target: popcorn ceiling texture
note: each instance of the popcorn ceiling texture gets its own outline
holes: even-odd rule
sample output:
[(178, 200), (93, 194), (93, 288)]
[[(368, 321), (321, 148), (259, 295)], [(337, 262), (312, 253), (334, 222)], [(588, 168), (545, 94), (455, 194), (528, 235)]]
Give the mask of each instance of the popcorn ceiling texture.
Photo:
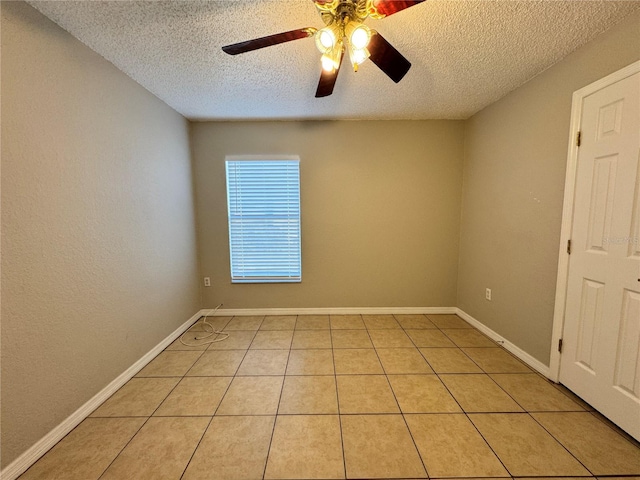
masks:
[(220, 46), (306, 26), (321, 27), (322, 22), (311, 0), (237, 0), (233, 1), (28, 1), (32, 5), (189, 119), (323, 119), (327, 118), (380, 119), (465, 119), (526, 82), (640, 7), (640, 1), (514, 1), (449, 1), (431, 0), (382, 20), (367, 19), (368, 25), (377, 30), (413, 63), (413, 67), (403, 81), (396, 85), (371, 62), (366, 62), (356, 74), (345, 61), (332, 96), (321, 99), (314, 98), (320, 71), (320, 56), (312, 39), (305, 39), (233, 57), (223, 53)]

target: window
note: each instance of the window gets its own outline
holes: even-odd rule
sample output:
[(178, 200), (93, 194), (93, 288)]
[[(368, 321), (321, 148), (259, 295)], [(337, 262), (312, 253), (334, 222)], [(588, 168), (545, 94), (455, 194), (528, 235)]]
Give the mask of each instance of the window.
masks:
[(261, 157), (257, 159), (253, 157), (227, 157), (226, 166), (231, 276), (232, 283), (241, 283), (301, 282), (300, 205), (299, 157)]

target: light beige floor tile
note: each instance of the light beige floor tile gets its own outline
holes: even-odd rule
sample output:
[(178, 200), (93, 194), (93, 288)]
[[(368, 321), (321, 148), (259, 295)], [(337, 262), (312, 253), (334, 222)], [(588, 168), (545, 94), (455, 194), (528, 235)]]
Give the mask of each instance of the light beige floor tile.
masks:
[(518, 404), (497, 385), (488, 375), (482, 374), (447, 374), (445, 375), (440, 375), (440, 378), (461, 406), (465, 412), (521, 412), (522, 410)]
[(430, 314), (426, 316), (439, 328), (444, 329), (475, 328), (472, 326), (461, 318), (454, 314)]
[(229, 322), (226, 326), (224, 331), (234, 331), (238, 330), (251, 331), (255, 331), (259, 329), (265, 316), (234, 316)]
[(279, 414), (337, 414), (338, 410), (336, 384), (335, 376), (287, 376), (285, 379), (278, 411)]
[(405, 418), (430, 477), (444, 478), (449, 477), (508, 477), (509, 474), (467, 417), (460, 414), (447, 414), (443, 415), (406, 415)]
[(533, 373), (531, 369), (508, 352), (502, 348), (463, 348), (462, 350), (470, 357), (487, 373)]
[(299, 330), (294, 333), (293, 340), (291, 347), (293, 349), (303, 349), (326, 348), (332, 348), (331, 335), (331, 330)]
[(359, 329), (364, 329), (366, 328), (362, 320), (361, 315), (330, 315), (330, 321), (331, 329), (348, 329), (352, 330)]
[(315, 349), (313, 350), (292, 350), (290, 354), (286, 374), (289, 375), (334, 375), (334, 368), (332, 350), (328, 349)]
[(294, 416), (277, 416), (275, 427), (265, 474), (265, 479), (299, 479), (320, 478), (325, 479), (344, 478), (344, 465), (342, 449), (339, 416), (335, 415), (296, 415)]
[(247, 350), (218, 350), (216, 351), (206, 351), (187, 373), (187, 376), (233, 376), (236, 372)]
[(333, 343), (333, 348), (339, 349), (346, 348), (373, 348), (373, 345), (371, 341), (367, 330), (334, 330), (331, 332)]
[(336, 349), (334, 352), (334, 357), (336, 372), (337, 375), (350, 374), (380, 374), (384, 373), (383, 369), (376, 353), (374, 349)]
[(424, 315), (395, 315), (394, 316), (403, 329), (433, 329), (438, 328)]
[(614, 477), (609, 476), (605, 477), (597, 477), (598, 480), (640, 480), (640, 476), (632, 476), (618, 477)]
[(100, 480), (113, 480), (130, 479), (143, 480), (176, 479), (180, 478), (210, 421), (209, 417), (162, 417), (149, 419), (136, 435), (104, 473)]
[(417, 348), (378, 348), (377, 352), (384, 370), (388, 374), (423, 374), (434, 373), (420, 353)]
[(498, 345), (486, 336), (475, 329), (443, 329), (442, 332), (446, 334), (458, 347), (498, 347)]
[(213, 416), (233, 377), (185, 377), (181, 381), (155, 412), (153, 416)]
[(553, 386), (566, 396), (567, 396), (576, 403), (578, 403), (584, 410), (589, 411), (594, 411), (594, 408), (589, 404), (573, 392), (561, 384), (555, 384)]
[(266, 316), (263, 321), (260, 327), (260, 330), (291, 330), (295, 329), (296, 317), (295, 315), (291, 316)]
[(210, 326), (204, 324), (205, 320), (204, 317), (198, 320), (192, 327), (193, 330), (210, 332), (212, 326), (214, 330), (221, 331), (227, 325), (232, 318), (231, 316), (217, 316), (215, 317), (207, 317), (206, 321)]
[[(193, 351), (206, 350), (209, 346), (208, 340), (214, 339), (217, 334), (210, 334), (201, 330), (189, 330), (183, 334), (166, 348), (165, 351), (187, 351), (191, 350)], [(183, 340), (187, 345), (183, 344)]]
[(97, 409), (91, 415), (91, 417), (119, 417), (142, 416), (150, 416), (169, 394), (179, 382), (180, 378), (170, 377), (172, 378), (133, 378), (110, 397)]
[(590, 413), (597, 419), (616, 432), (628, 440), (628, 441), (637, 446), (640, 447), (640, 442), (623, 430), (622, 430), (614, 423), (606, 417), (601, 413), (596, 410), (592, 410)]
[(455, 400), (447, 390), (437, 376), (433, 375), (388, 375), (393, 391), (403, 413), (444, 413), (461, 412), (460, 408)]
[(341, 419), (347, 478), (426, 478), (426, 473), (418, 453), (404, 421), (402, 415), (342, 415)]
[(62, 440), (20, 477), (20, 480), (50, 480), (54, 479), (77, 480), (97, 479), (115, 458), (145, 422), (147, 418), (90, 418), (85, 420)]
[(441, 331), (434, 329), (422, 329), (418, 330), (414, 329), (410, 329), (405, 331), (417, 347), (455, 347), (455, 344), (445, 335)]
[(640, 449), (627, 440), (588, 412), (580, 412), (578, 413), (535, 413), (531, 415), (540, 423), (595, 475), (640, 475)]
[[(228, 331), (228, 337), (221, 341), (212, 343), (208, 349), (208, 351), (215, 350), (225, 350), (248, 349), (256, 333), (255, 331)], [(224, 338), (224, 335), (221, 335), (216, 338)]]
[(187, 372), (203, 353), (200, 351), (163, 351), (141, 370), (135, 377), (161, 377), (184, 376)]
[(297, 317), (296, 330), (326, 330), (330, 329), (329, 315), (302, 315)]
[(527, 411), (583, 411), (582, 407), (563, 394), (550, 383), (538, 374), (529, 373), (527, 374), (494, 374), (490, 375), (498, 385), (512, 397)]
[(384, 330), (370, 330), (369, 334), (375, 348), (399, 348), (401, 347), (410, 348), (414, 346), (410, 338), (400, 329), (388, 329)]
[[(592, 476), (576, 477), (559, 477), (547, 476), (542, 478), (545, 480), (594, 480), (597, 478)], [(541, 477), (518, 477), (518, 480), (542, 480)], [(623, 477), (617, 480), (633, 480), (635, 477)], [(615, 477), (606, 477), (606, 480), (615, 480)], [(469, 480), (468, 478), (464, 480)]]
[(237, 373), (238, 376), (282, 375), (286, 374), (285, 373), (290, 350), (249, 350), (243, 360)]
[(509, 471), (512, 476), (590, 476), (589, 472), (550, 435), (527, 414), (470, 414), (469, 418), (474, 424)]
[(401, 329), (400, 324), (396, 320), (393, 315), (362, 315), (362, 318), (367, 329), (371, 330), (380, 329)]
[(463, 351), (458, 348), (422, 348), (419, 350), (436, 373), (482, 373), (482, 371)]
[[(465, 477), (464, 480), (502, 480), (506, 477)], [(545, 477), (544, 480), (577, 480), (576, 478), (568, 477)], [(585, 478), (581, 477), (578, 478), (581, 480), (589, 480), (589, 477)], [(518, 478), (518, 480), (523, 480), (519, 478)], [(535, 479), (538, 480), (543, 480), (541, 479)], [(532, 480), (534, 479), (529, 479)]]
[(399, 413), (397, 403), (385, 375), (346, 375), (337, 377), (338, 397), (340, 414), (369, 413)]
[(276, 414), (282, 388), (283, 377), (275, 376), (258, 376), (254, 377), (235, 377), (225, 395), (215, 415), (274, 415)]
[(285, 331), (277, 331), (258, 331), (255, 336), (250, 346), (250, 349), (261, 349), (259, 350), (274, 349), (278, 350), (285, 349), (290, 349), (294, 331), (293, 330)]
[(230, 416), (228, 417), (214, 417), (194, 455), (184, 475), (183, 480), (207, 480), (215, 478), (229, 480), (258, 480), (262, 479), (265, 467), (275, 419), (275, 416)]

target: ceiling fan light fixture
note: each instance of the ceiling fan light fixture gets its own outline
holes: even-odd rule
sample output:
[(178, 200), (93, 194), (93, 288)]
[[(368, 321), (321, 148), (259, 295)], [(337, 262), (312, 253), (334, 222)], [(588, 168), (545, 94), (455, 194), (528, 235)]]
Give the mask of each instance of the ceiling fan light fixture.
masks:
[(325, 97), (332, 94), (344, 55), (348, 53), (354, 70), (357, 71), (359, 66), (369, 58), (387, 76), (396, 83), (402, 80), (411, 67), (411, 63), (383, 37), (362, 23), (369, 17), (380, 19), (424, 2), (426, 0), (313, 0), (325, 26), (319, 30), (313, 27), (307, 27), (266, 36), (229, 45), (223, 46), (221, 50), (230, 55), (235, 55), (313, 36), (317, 48), (321, 54), (322, 71), (315, 98)]

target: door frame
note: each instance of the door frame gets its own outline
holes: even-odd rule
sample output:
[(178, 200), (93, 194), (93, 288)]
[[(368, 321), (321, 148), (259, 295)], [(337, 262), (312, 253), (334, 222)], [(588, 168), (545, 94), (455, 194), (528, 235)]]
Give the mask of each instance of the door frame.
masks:
[(559, 382), (561, 355), (558, 348), (559, 342), (563, 334), (566, 304), (566, 298), (569, 270), (569, 255), (567, 251), (567, 246), (570, 239), (573, 223), (575, 185), (577, 170), (577, 162), (579, 151), (577, 144), (577, 138), (580, 127), (583, 101), (588, 96), (630, 76), (640, 72), (640, 61), (637, 61), (605, 77), (574, 92), (572, 98), (572, 104), (567, 162), (565, 182), (558, 265), (551, 345), (549, 372), (549, 379), (557, 383)]

